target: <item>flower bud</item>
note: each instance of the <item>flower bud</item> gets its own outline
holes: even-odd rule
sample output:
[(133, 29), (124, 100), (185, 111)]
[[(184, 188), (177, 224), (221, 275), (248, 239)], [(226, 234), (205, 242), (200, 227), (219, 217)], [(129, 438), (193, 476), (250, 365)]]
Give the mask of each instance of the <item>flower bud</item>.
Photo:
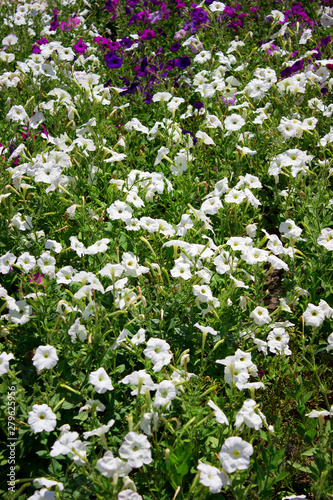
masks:
[(137, 491), (136, 486), (132, 479), (128, 476), (125, 476), (123, 479), (123, 489), (125, 490), (129, 489), (135, 492)]
[(246, 296), (240, 296), (240, 306), (243, 311), (245, 311), (247, 308), (247, 300)]

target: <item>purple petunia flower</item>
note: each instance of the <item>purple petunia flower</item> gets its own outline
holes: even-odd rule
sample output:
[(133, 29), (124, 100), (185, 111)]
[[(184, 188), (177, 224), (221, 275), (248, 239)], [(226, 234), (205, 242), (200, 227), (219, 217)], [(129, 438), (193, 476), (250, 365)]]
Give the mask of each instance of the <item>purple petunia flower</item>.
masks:
[(108, 68), (113, 69), (119, 68), (122, 67), (123, 61), (123, 59), (119, 57), (112, 51), (109, 51), (104, 57), (104, 59)]
[(102, 8), (104, 9), (111, 13), (115, 11), (116, 7), (119, 3), (119, 0), (106, 0), (105, 6)]
[(144, 101), (143, 102), (146, 104), (151, 104), (153, 102), (152, 98), (152, 94), (148, 93), (150, 92), (145, 92), (146, 98), (142, 100)]
[(181, 69), (184, 69), (190, 66), (191, 65), (191, 61), (189, 57), (187, 56), (183, 56), (185, 57), (181, 57), (175, 60), (175, 66)]
[(325, 37), (321, 39), (320, 40), (320, 46), (327, 46), (331, 41), (331, 36), (326, 36), (328, 37)]
[(168, 71), (169, 71), (175, 68), (175, 63), (176, 59), (171, 59), (167, 61), (165, 65), (165, 70)]
[(177, 42), (173, 44), (172, 44), (170, 48), (171, 53), (172, 52), (175, 52), (179, 50), (181, 46), (182, 45), (178, 42)]
[(128, 37), (124, 37), (119, 41), (120, 45), (126, 48), (131, 48), (131, 47), (133, 43)]
[(55, 32), (60, 25), (60, 23), (58, 21), (58, 11), (55, 7), (54, 12), (54, 18), (52, 22), (50, 24), (50, 30)]
[(129, 87), (125, 88), (122, 92), (119, 93), (120, 96), (124, 96), (128, 94), (134, 94), (136, 92), (138, 85), (139, 87), (139, 82), (132, 82)]

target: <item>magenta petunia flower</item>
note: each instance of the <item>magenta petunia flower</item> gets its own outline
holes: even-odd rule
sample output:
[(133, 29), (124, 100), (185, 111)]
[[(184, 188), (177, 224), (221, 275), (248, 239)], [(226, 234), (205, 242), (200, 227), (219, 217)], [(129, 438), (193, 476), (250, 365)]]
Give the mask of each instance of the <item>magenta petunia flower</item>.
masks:
[(80, 37), (78, 43), (73, 46), (74, 51), (79, 54), (84, 54), (88, 46), (87, 46), (81, 38)]
[(156, 36), (156, 34), (154, 30), (146, 29), (141, 33), (140, 40), (150, 40), (155, 38)]
[(36, 273), (34, 274), (30, 274), (29, 277), (29, 281), (30, 283), (43, 284), (43, 278), (45, 277), (44, 274), (40, 273)]

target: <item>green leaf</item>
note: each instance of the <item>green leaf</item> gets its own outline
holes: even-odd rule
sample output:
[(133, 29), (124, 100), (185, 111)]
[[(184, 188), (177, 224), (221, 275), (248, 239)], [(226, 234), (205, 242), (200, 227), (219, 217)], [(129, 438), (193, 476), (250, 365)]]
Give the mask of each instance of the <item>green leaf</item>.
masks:
[(286, 471), (284, 471), (277, 475), (274, 482), (276, 482), (274, 483), (281, 481), (290, 475), (290, 473)]
[(48, 458), (49, 456), (49, 455), (48, 451), (44, 450), (38, 450), (40, 451), (36, 451), (36, 454), (42, 458)]
[(305, 434), (307, 436), (312, 440), (314, 439), (317, 433), (315, 429), (308, 429)]
[(219, 443), (219, 439), (213, 436), (209, 436), (206, 441), (206, 444), (208, 444), (212, 446), (214, 448), (216, 448), (217, 447)]
[(316, 450), (315, 448), (311, 448), (300, 455), (305, 456), (313, 456), (313, 455)]
[(186, 475), (188, 473), (189, 469), (189, 468), (186, 463), (183, 463), (177, 467), (176, 468), (177, 474), (182, 477)]
[(76, 405), (67, 401), (63, 401), (65, 402), (62, 405), (62, 409), (68, 410), (74, 408)]
[(295, 462), (291, 465), (298, 470), (299, 470), (306, 473), (307, 474), (309, 474), (310, 471), (308, 467), (304, 467), (300, 464)]

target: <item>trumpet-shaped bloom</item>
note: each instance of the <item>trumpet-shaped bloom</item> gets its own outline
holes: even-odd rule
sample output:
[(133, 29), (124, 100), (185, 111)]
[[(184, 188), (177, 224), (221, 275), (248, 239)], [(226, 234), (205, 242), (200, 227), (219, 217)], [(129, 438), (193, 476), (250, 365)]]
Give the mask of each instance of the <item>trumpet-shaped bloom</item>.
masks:
[(331, 352), (329, 351), (333, 350), (333, 333), (331, 333), (328, 338), (327, 340), (328, 344), (328, 346), (326, 348), (327, 352)]
[(176, 397), (177, 393), (177, 389), (172, 381), (165, 380), (161, 382), (161, 383), (157, 385), (157, 390), (154, 401), (153, 406), (156, 408), (164, 407), (169, 408), (172, 400)]
[(200, 472), (200, 483), (208, 487), (211, 493), (219, 493), (224, 485), (231, 485), (231, 481), (225, 471), (221, 471), (217, 468), (203, 463), (199, 461), (198, 469)]
[(2, 375), (8, 372), (9, 368), (9, 361), (12, 359), (14, 359), (14, 355), (12, 353), (8, 354), (4, 352), (0, 354), (0, 375)]
[(56, 426), (56, 416), (48, 405), (44, 404), (40, 405), (36, 404), (37, 405), (33, 405), (32, 410), (28, 414), (28, 423), (32, 431), (36, 433), (39, 433), (43, 431), (50, 432), (54, 430)]
[(325, 318), (325, 314), (323, 310), (320, 306), (314, 306), (316, 305), (310, 303), (307, 308), (303, 314), (304, 321), (307, 326), (319, 327), (324, 322)]
[(211, 400), (207, 403), (213, 410), (215, 414), (216, 421), (221, 424), (224, 424), (229, 425), (229, 423), (228, 419), (222, 410)]
[(139, 468), (144, 464), (148, 464), (152, 462), (151, 449), (147, 436), (134, 432), (130, 432), (125, 436), (125, 440), (119, 449), (119, 454), (121, 458), (127, 459), (129, 465), (134, 468)]
[(242, 407), (236, 416), (235, 425), (237, 429), (241, 427), (243, 423), (250, 428), (254, 428), (254, 429), (258, 430), (262, 427), (263, 423), (267, 424), (266, 419), (262, 412), (256, 407), (256, 403), (253, 399), (249, 399), (244, 402)]
[(242, 128), (245, 124), (245, 120), (239, 115), (234, 113), (228, 116), (227, 116), (224, 122), (225, 129), (230, 132), (237, 131)]
[(143, 500), (143, 497), (137, 493), (130, 489), (125, 489), (127, 490), (122, 490), (118, 495), (117, 500)]
[(50, 369), (55, 367), (59, 359), (56, 350), (53, 346), (47, 345), (45, 346), (39, 346), (36, 350), (35, 354), (32, 359), (33, 363), (37, 370)]
[(172, 98), (172, 94), (168, 92), (156, 92), (158, 93), (154, 94), (152, 98), (153, 102), (167, 102)]
[(125, 477), (131, 472), (132, 468), (129, 464), (116, 457), (114, 457), (111, 451), (107, 451), (102, 458), (97, 461), (96, 466), (100, 473), (104, 476), (110, 478), (116, 473), (120, 477)]
[(150, 338), (147, 343), (147, 348), (143, 352), (147, 358), (151, 360), (153, 364), (153, 371), (157, 372), (161, 370), (163, 366), (167, 365), (171, 362), (172, 354), (169, 352), (170, 346), (168, 343), (161, 339), (155, 338)]
[(104, 59), (108, 68), (113, 69), (119, 68), (122, 67), (123, 61), (123, 59), (119, 57), (112, 51), (109, 51), (104, 57)]
[(258, 326), (261, 326), (265, 324), (269, 324), (272, 320), (267, 309), (263, 307), (257, 306), (250, 314), (250, 316)]
[(32, 312), (32, 309), (30, 305), (29, 305), (24, 301), (17, 301), (15, 307), (15, 309), (10, 308), (9, 313), (9, 320), (13, 323), (22, 325), (26, 323), (30, 320), (30, 316)]
[(119, 200), (116, 201), (110, 205), (110, 207), (106, 210), (111, 220), (121, 220), (125, 221), (132, 218), (133, 209), (127, 204), (126, 203)]
[(321, 232), (317, 239), (317, 243), (322, 246), (323, 246), (328, 250), (332, 251), (333, 249), (333, 229), (329, 228), (324, 228)]
[(103, 369), (102, 367), (95, 371), (96, 372), (91, 372), (89, 376), (89, 382), (94, 386), (95, 390), (98, 394), (102, 394), (109, 390), (113, 390), (113, 388), (112, 383), (110, 378), (107, 374), (104, 368)]
[(213, 300), (213, 296), (210, 287), (207, 285), (193, 285), (192, 290), (193, 290), (193, 294), (197, 297), (200, 302), (206, 302), (211, 301)]
[(19, 105), (16, 105), (11, 107), (10, 111), (7, 113), (6, 118), (7, 121), (17, 121), (21, 123), (25, 123), (28, 119), (29, 118), (23, 106)]
[(219, 456), (223, 467), (227, 473), (231, 473), (237, 470), (243, 470), (247, 469), (250, 463), (250, 457), (253, 453), (253, 448), (251, 444), (243, 440), (239, 437), (231, 437), (227, 438), (222, 447)]
[(139, 371), (135, 371), (131, 373), (133, 374), (128, 375), (121, 380), (120, 383), (128, 384), (138, 386), (138, 388), (131, 392), (131, 395), (137, 395), (147, 390), (155, 390), (156, 386), (151, 377), (144, 369)]

